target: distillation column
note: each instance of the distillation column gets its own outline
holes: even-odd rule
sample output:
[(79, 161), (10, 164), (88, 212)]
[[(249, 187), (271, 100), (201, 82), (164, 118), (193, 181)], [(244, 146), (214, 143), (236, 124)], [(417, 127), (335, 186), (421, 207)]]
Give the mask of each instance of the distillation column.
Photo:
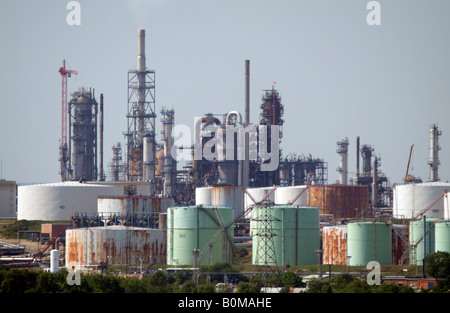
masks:
[(439, 179), (438, 171), (438, 167), (440, 163), (438, 156), (438, 151), (441, 149), (439, 145), (438, 138), (442, 133), (438, 128), (436, 125), (432, 125), (430, 129), (430, 158), (428, 164), (430, 167), (430, 180), (433, 181), (438, 181)]
[(347, 185), (348, 183), (348, 179), (347, 181), (348, 175), (348, 148), (349, 142), (347, 137), (336, 143), (338, 144), (337, 145), (337, 152), (339, 155), (339, 166), (337, 170), (340, 174), (340, 184)]

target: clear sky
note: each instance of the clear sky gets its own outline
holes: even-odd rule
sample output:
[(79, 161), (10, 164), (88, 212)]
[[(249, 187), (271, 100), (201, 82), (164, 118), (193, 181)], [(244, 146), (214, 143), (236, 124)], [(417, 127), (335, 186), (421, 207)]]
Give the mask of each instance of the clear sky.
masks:
[[(124, 143), (122, 132), (126, 130), (127, 90), (127, 70), (137, 68), (137, 29), (146, 28), (147, 67), (156, 71), (156, 112), (163, 106), (175, 109), (175, 123), (193, 127), (193, 118), (209, 112), (221, 114), (236, 110), (244, 114), (244, 61), (250, 59), (251, 122), (258, 123), (262, 91), (271, 88), (275, 81), (285, 107), (283, 153), (309, 154), (328, 162), (329, 184), (338, 180), (336, 142), (345, 137), (349, 139), (349, 178), (355, 170), (355, 150), (356, 136), (360, 136), (362, 144), (371, 144), (381, 159), (381, 170), (393, 184), (401, 182), (405, 172), (410, 146), (414, 144), (410, 173), (425, 180), (429, 179), (429, 127), (435, 123), (442, 129), (439, 173), (443, 182), (450, 179), (450, 154), (450, 1), (380, 0), (381, 25), (369, 26), (366, 21), (368, 0), (270, 0), (175, 0), (133, 1), (79, 0), (81, 25), (69, 26), (65, 18), (71, 11), (66, 8), (67, 0), (1, 0), (0, 5), (0, 93), (0, 158), (2, 166), (1, 178), (22, 183), (56, 182), (60, 180), (58, 159), (61, 128), (61, 77), (58, 70), (65, 58), (70, 68), (78, 71), (79, 75), (68, 78), (69, 93), (81, 87), (94, 87), (97, 98), (103, 92), (105, 101), (104, 160), (106, 173), (112, 157), (111, 147), (118, 142)], [(156, 128), (160, 140), (161, 123), (158, 113)]]

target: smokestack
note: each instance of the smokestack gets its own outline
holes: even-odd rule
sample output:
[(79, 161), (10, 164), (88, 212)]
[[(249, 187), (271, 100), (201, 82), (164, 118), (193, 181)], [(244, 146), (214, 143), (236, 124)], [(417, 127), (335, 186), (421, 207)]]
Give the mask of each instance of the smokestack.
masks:
[[(250, 94), (250, 90), (249, 92), (250, 86), (250, 61), (245, 59), (245, 106), (244, 127), (250, 124), (250, 100), (249, 102)], [(246, 189), (249, 185), (249, 145), (250, 147), (249, 138), (249, 134), (245, 132), (244, 145), (244, 159), (242, 163), (242, 186)]]
[(360, 138), (361, 137), (357, 136), (356, 147), (356, 174), (355, 174), (357, 179), (359, 178), (360, 160)]
[(348, 172), (347, 167), (348, 151), (348, 147), (349, 143), (348, 142), (348, 138), (346, 137), (347, 138), (340, 140), (342, 141), (337, 142), (337, 152), (339, 155), (339, 164), (338, 171), (340, 174), (340, 184), (347, 185), (347, 176)]
[(245, 115), (244, 119), (245, 125), (248, 125), (250, 122), (250, 110), (249, 95), (250, 83), (249, 85), (250, 79), (250, 60), (245, 60)]
[(138, 32), (138, 58), (137, 60), (138, 66), (137, 70), (140, 71), (144, 71), (145, 69), (146, 60), (145, 55), (145, 29), (139, 29)]
[(99, 165), (99, 181), (104, 181), (103, 162), (103, 118), (104, 120), (103, 111), (103, 104), (104, 106), (103, 99), (103, 94), (100, 94), (100, 114), (99, 118), (100, 120), (99, 124), (100, 122), (99, 128), (100, 126), (99, 135), (99, 152), (100, 156)]

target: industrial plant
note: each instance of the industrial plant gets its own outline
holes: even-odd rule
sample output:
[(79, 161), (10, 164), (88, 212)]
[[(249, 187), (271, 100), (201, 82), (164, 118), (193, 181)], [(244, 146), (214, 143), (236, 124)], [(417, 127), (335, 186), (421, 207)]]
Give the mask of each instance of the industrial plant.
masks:
[[(77, 71), (66, 69), (65, 60), (59, 71), (62, 81), (61, 140), (59, 150), (59, 182), (16, 186), (14, 182), (1, 181), (2, 216), (19, 220), (42, 220), (54, 225), (65, 224), (64, 228), (52, 234), (47, 249), (61, 246), (57, 266), (88, 271), (97, 268), (99, 264), (136, 266), (160, 264), (175, 268), (186, 266), (190, 268), (222, 262), (233, 263), (237, 246), (245, 246), (251, 251), (252, 265), (275, 267), (326, 264), (354, 266), (365, 266), (373, 260), (383, 265), (423, 265), (427, 254), (437, 251), (450, 252), (450, 184), (439, 181), (439, 136), (443, 135), (437, 125), (430, 126), (429, 181), (410, 175), (408, 162), (403, 184), (393, 186), (382, 170), (380, 153), (358, 136), (354, 141), (356, 169), (349, 171), (351, 139), (343, 138), (336, 143), (336, 163), (340, 181), (328, 183), (328, 162), (300, 151), (286, 153), (282, 151), (284, 105), (279, 91), (272, 86), (262, 91), (257, 108), (260, 112), (258, 121), (250, 121), (250, 59), (243, 62), (245, 96), (242, 109), (216, 114), (206, 112), (195, 122), (193, 142), (188, 146), (178, 146), (172, 132), (176, 122), (176, 108), (159, 107), (155, 95), (157, 84), (154, 71), (148, 68), (146, 62), (145, 29), (138, 29), (137, 66), (127, 72), (127, 92), (126, 115), (127, 127), (112, 149), (114, 157), (105, 163), (103, 137), (108, 131), (103, 122), (103, 114), (107, 107), (103, 95), (91, 87), (79, 87), (69, 94), (68, 81)], [(192, 157), (182, 165), (176, 154), (188, 150)], [(24, 267), (39, 260), (38, 254), (29, 257)]]

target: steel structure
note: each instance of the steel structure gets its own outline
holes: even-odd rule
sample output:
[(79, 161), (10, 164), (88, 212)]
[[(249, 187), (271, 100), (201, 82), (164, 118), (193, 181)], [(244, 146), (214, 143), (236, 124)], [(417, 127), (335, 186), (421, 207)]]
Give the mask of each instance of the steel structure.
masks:
[(61, 180), (64, 181), (69, 179), (69, 168), (70, 164), (69, 163), (67, 129), (68, 114), (67, 93), (67, 78), (72, 76), (72, 74), (77, 75), (78, 71), (66, 69), (66, 62), (67, 61), (63, 60), (63, 64), (61, 68), (60, 66), (59, 73), (61, 74), (62, 82), (62, 104), (61, 119), (62, 125), (61, 129), (60, 150), (60, 170)]
[(435, 124), (433, 124), (430, 129), (430, 158), (428, 164), (430, 167), (430, 181), (439, 181), (438, 168), (440, 164), (439, 158), (438, 156), (438, 152), (441, 148), (439, 145), (439, 136), (443, 134), (442, 133)]
[(126, 161), (125, 165), (126, 179), (129, 181), (151, 181), (151, 193), (154, 193), (155, 181), (155, 151), (156, 147), (155, 136), (155, 120), (156, 116), (155, 109), (155, 71), (146, 68), (145, 49), (145, 29), (138, 29), (138, 65), (137, 69), (128, 71), (128, 90), (127, 97), (128, 101), (127, 110), (127, 130), (124, 134), (126, 142)]
[(69, 137), (70, 139), (69, 152), (71, 164), (71, 180), (80, 180), (93, 181), (97, 180), (98, 171), (97, 164), (97, 126), (98, 104), (95, 98), (94, 91), (90, 89), (81, 88), (72, 94), (72, 98), (68, 104), (69, 110)]

